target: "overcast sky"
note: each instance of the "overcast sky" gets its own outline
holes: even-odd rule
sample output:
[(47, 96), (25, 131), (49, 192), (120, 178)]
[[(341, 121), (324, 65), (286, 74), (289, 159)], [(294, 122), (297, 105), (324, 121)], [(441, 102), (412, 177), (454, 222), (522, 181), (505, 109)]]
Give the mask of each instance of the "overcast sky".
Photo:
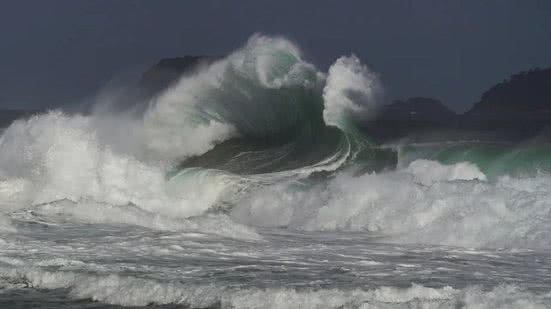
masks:
[(42, 0), (32, 1), (0, 0), (0, 107), (46, 107), (69, 103), (91, 96), (113, 77), (139, 72), (163, 58), (193, 54), (224, 54), (239, 46), (254, 32), (283, 35), (300, 44), (310, 61), (324, 69), (340, 55), (354, 53), (382, 77), (388, 98), (404, 98), (412, 96), (428, 96), (440, 99), (456, 110), (463, 111), (477, 101), (483, 91), (514, 73), (531, 68), (551, 66), (551, 0), (480, 0), (448, 1), (444, 0), (316, 1), (283, 0), (275, 1), (252, 0), (228, 1), (142, 1)]

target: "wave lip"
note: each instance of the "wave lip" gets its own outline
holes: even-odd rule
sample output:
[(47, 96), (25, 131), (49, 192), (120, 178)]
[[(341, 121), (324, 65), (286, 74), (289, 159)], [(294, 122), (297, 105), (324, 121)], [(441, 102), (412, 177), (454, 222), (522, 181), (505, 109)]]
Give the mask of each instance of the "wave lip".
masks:
[(341, 57), (330, 67), (325, 86), (323, 90), (324, 106), (323, 117), (327, 125), (336, 126), (346, 131), (350, 125), (350, 121), (355, 120), (351, 117), (372, 117), (381, 100), (382, 94), (382, 88), (381, 83), (376, 75), (370, 71), (366, 66), (361, 64), (360, 60), (355, 55), (345, 57)]
[[(152, 102), (152, 106), (145, 114), (144, 123), (147, 139), (152, 142), (149, 146), (162, 154), (182, 158), (184, 154), (199, 155), (212, 148), (215, 144), (236, 136), (248, 138), (265, 138), (277, 136), (302, 125), (301, 122), (309, 122), (310, 112), (318, 108), (317, 92), (323, 76), (315, 67), (302, 59), (300, 50), (290, 42), (282, 38), (276, 38), (253, 35), (245, 46), (193, 75), (184, 77), (177, 84), (166, 91)], [(189, 148), (198, 150), (190, 153)]]

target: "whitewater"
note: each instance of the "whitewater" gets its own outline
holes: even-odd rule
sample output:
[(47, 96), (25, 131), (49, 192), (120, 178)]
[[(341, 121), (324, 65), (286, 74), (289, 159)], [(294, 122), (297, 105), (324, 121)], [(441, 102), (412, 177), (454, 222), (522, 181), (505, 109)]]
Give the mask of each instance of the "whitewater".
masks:
[(467, 141), (416, 143), (404, 140), (382, 145), (374, 144), (358, 124), (375, 118), (385, 96), (381, 79), (354, 55), (340, 57), (324, 73), (307, 61), (298, 46), (285, 38), (254, 35), (239, 49), (225, 57), (184, 74), (179, 81), (150, 100), (117, 109), (118, 100), (99, 95), (93, 113), (68, 113), (58, 109), (16, 121), (0, 132), (0, 308), (109, 308), (132, 307), (163, 308), (551, 308), (551, 149), (547, 144)]

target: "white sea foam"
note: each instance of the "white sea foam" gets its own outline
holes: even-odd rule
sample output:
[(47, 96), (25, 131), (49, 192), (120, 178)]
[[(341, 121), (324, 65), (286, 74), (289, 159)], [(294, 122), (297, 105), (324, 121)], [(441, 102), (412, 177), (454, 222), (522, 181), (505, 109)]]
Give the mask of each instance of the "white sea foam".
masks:
[(216, 235), (228, 238), (232, 238), (246, 240), (260, 240), (261, 238), (253, 229), (231, 221), (226, 215), (220, 214), (217, 215), (213, 214), (187, 219), (144, 210), (134, 205), (114, 205), (99, 203), (92, 201), (85, 201), (75, 202), (68, 200), (62, 200), (44, 204), (34, 207), (30, 218), (28, 214), (21, 219), (39, 221), (46, 223), (61, 223), (69, 221), (75, 223), (138, 226), (150, 229), (164, 231), (175, 231), (192, 232)]
[(293, 229), (313, 231), (363, 231), (386, 235), (388, 241), (468, 246), (517, 247), (551, 247), (549, 239), (551, 218), (548, 211), (551, 200), (551, 178), (546, 176), (524, 179), (503, 178), (492, 184), (482, 180), (486, 178), (475, 166), (468, 164), (442, 165), (436, 162), (419, 161), (402, 170), (358, 176), (343, 172), (330, 182), (312, 186), (299, 185), (295, 183), (281, 183), (261, 190), (244, 199), (231, 215), (235, 220), (248, 224), (262, 226), (285, 226)]
[[(255, 288), (237, 289), (214, 285), (194, 285), (181, 282), (164, 282), (117, 275), (94, 275), (71, 272), (54, 272), (31, 268), (24, 270), (0, 270), (4, 280), (11, 278), (11, 288), (26, 286), (45, 289), (55, 289), (64, 288), (69, 290), (69, 295), (76, 299), (86, 298), (106, 303), (128, 306), (144, 306), (150, 304), (180, 304), (200, 308), (218, 305), (222, 308), (459, 308), (542, 308), (548, 308), (551, 302), (548, 294), (536, 294), (525, 291), (513, 285), (504, 285), (488, 290), (473, 286), (462, 289), (454, 289), (449, 287), (432, 288), (416, 285), (406, 288), (381, 287), (376, 289), (363, 290), (359, 288), (350, 290), (338, 289), (313, 289), (297, 290), (289, 288), (273, 288), (261, 289)], [(20, 284), (16, 284), (19, 279)]]
[[(13, 226), (10, 219), (4, 216), (0, 213), (0, 232), (14, 232), (17, 230)], [(0, 239), (0, 246), (2, 245), (4, 241)]]
[(382, 86), (377, 76), (364, 65), (360, 61), (355, 55), (347, 57), (341, 57), (330, 67), (325, 86), (323, 90), (324, 106), (323, 116), (325, 121), (328, 125), (336, 126), (346, 130), (345, 123), (349, 121), (351, 116), (360, 117), (373, 116), (378, 105), (381, 101), (382, 91)]
[(487, 180), (486, 176), (480, 171), (476, 165), (468, 162), (462, 162), (451, 165), (444, 165), (436, 161), (426, 160), (414, 160), (406, 169), (407, 172), (414, 176), (414, 180), (424, 185), (431, 185), (437, 182), (457, 180), (480, 180), (484, 181)]
[(0, 174), (3, 179), (0, 183), (0, 204), (4, 210), (25, 207), (66, 199), (74, 201), (90, 200), (105, 204), (118, 205), (134, 204), (145, 210), (162, 214), (183, 217), (199, 215), (217, 202), (219, 197), (231, 181), (221, 174), (213, 174), (207, 171), (198, 173), (185, 178), (185, 186), (177, 190), (171, 189), (171, 184), (167, 183), (165, 166), (139, 160), (132, 155), (117, 153), (108, 145), (100, 143), (94, 124), (94, 119), (90, 117), (68, 116), (58, 112), (54, 112), (24, 121), (20, 121), (8, 128), (0, 140)]

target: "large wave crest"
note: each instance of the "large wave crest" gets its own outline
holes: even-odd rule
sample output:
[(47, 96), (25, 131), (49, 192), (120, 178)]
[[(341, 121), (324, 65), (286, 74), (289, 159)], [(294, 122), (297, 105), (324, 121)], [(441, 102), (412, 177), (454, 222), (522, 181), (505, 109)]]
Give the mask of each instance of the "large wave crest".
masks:
[[(364, 103), (352, 104), (349, 99), (339, 108), (336, 102), (340, 92), (358, 88), (357, 80), (348, 76), (339, 82), (340, 70), (332, 68), (327, 76), (302, 58), (300, 49), (284, 38), (253, 35), (243, 47), (228, 56), (185, 76), (175, 85), (154, 98), (142, 115), (128, 114), (115, 114), (69, 115), (57, 110), (16, 122), (4, 131), (0, 139), (0, 203), (3, 209), (21, 208), (65, 199), (77, 202), (90, 200), (113, 205), (134, 205), (145, 210), (163, 214), (187, 217), (201, 214), (220, 202), (223, 196), (244, 183), (237, 174), (233, 176), (219, 166), (220, 172), (178, 172), (177, 180), (171, 180), (175, 168), (190, 158), (199, 156), (213, 149), (216, 145), (229, 140), (253, 141), (264, 144), (277, 140), (277, 147), (252, 152), (269, 154), (267, 161), (274, 161), (272, 154), (276, 153), (280, 160), (299, 162), (292, 164), (280, 164), (278, 171), (299, 168), (302, 172), (308, 164), (314, 166), (313, 170), (334, 169), (346, 161), (351, 147), (345, 133), (338, 133), (326, 127), (323, 118), (324, 110), (355, 109)], [(352, 62), (344, 61), (348, 70), (366, 75), (367, 69), (354, 58)], [(310, 155), (296, 155), (311, 146), (303, 146), (307, 142), (322, 145), (323, 149), (310, 149)], [(323, 87), (332, 98), (324, 107)], [(234, 155), (244, 155), (244, 149), (239, 148)], [(251, 167), (256, 164), (249, 160), (246, 164)], [(335, 66), (341, 67), (342, 58)], [(286, 160), (294, 155), (296, 160)], [(346, 87), (348, 79), (352, 84)], [(338, 80), (338, 87), (332, 86)]]

